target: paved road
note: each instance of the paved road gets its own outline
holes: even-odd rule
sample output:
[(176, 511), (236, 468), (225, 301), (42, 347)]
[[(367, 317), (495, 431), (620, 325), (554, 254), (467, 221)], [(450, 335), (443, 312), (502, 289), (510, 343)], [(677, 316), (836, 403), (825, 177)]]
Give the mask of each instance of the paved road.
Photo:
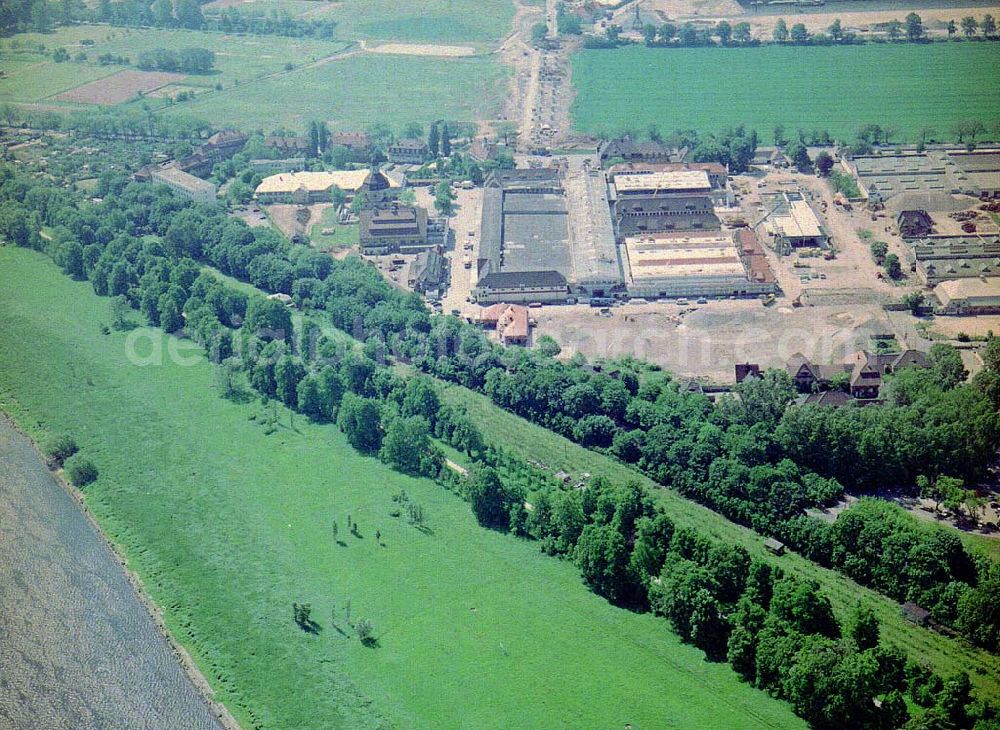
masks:
[(113, 555), (68, 493), (53, 479), (28, 441), (0, 416), (0, 730), (134, 730), (218, 730), (219, 724), (180, 666), (166, 641), (161, 637)]

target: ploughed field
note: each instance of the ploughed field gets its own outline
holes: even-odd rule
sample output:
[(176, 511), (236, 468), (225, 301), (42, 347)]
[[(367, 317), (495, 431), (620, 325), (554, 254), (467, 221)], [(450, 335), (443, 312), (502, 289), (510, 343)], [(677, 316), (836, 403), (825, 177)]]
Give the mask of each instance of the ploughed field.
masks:
[[(662, 619), (617, 609), (583, 587), (575, 565), (541, 555), (536, 544), (479, 527), (465, 502), (433, 482), (402, 475), (352, 450), (336, 427), (312, 424), (279, 409), (277, 431), (267, 435), (259, 403), (235, 403), (218, 397), (211, 367), (195, 347), (145, 327), (102, 335), (101, 326), (112, 322), (110, 299), (95, 297), (88, 282), (72, 282), (41, 254), (0, 246), (0, 401), (33, 436), (69, 432), (102, 473), (85, 491), (89, 506), (145, 583), (173, 635), (187, 647), (219, 696), (245, 725), (268, 728), (367, 727), (712, 727), (803, 728), (788, 706), (741, 682), (726, 664), (706, 662), (700, 650), (682, 644)], [(423, 507), (426, 530), (391, 515), (400, 489)], [(352, 618), (373, 621), (377, 647), (362, 646), (345, 620), (348, 601)], [(318, 631), (306, 634), (292, 620), (292, 602), (311, 604)], [(348, 514), (359, 525), (359, 537), (348, 533)]]
[(960, 120), (979, 120), (990, 126), (1000, 114), (1000, 44), (963, 42), (924, 44), (871, 44), (862, 46), (651, 49), (639, 46), (608, 50), (586, 50), (573, 55), (573, 82), (578, 92), (572, 108), (573, 125), (580, 132), (614, 134), (626, 129), (641, 132), (654, 123), (664, 132), (687, 128), (705, 132), (743, 124), (759, 132), (763, 144), (770, 144), (773, 127), (783, 124), (788, 132), (826, 130), (835, 136), (851, 139), (859, 127), (870, 123), (899, 130), (893, 141), (916, 140), (922, 129), (933, 128), (935, 138), (954, 139), (949, 129)]
[[(0, 694), (0, 728), (142, 727), (151, 730), (212, 730), (220, 727), (178, 663), (114, 557), (68, 492), (57, 483), (27, 438), (0, 415), (0, 617), (5, 629), (0, 648), (3, 690)], [(0, 382), (6, 381), (6, 371), (0, 366)]]

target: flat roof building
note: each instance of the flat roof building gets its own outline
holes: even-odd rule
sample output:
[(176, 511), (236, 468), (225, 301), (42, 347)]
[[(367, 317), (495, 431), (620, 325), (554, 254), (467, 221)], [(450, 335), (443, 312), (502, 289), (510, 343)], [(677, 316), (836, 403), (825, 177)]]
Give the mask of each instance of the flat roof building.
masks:
[(619, 174), (614, 177), (613, 184), (619, 198), (634, 195), (644, 195), (664, 193), (708, 193), (712, 188), (707, 172), (701, 170), (683, 170), (679, 171), (654, 172), (635, 174)]
[(213, 184), (180, 170), (173, 166), (155, 168), (149, 172), (151, 182), (166, 185), (176, 192), (197, 202), (204, 203), (211, 203), (216, 200), (217, 192), (217, 187)]
[[(346, 193), (348, 201), (361, 190), (384, 192), (391, 188), (399, 188), (399, 183), (389, 178), (380, 172), (367, 169), (353, 170), (323, 171), (304, 171), (288, 173), (281, 173), (264, 178), (255, 191), (256, 197), (263, 203), (295, 203), (302, 204), (320, 202), (328, 202), (335, 186)], [(381, 199), (377, 194), (374, 198)]]
[(773, 277), (768, 280), (758, 281), (751, 278), (749, 256), (743, 252), (743, 244), (731, 231), (659, 233), (625, 238), (624, 245), (625, 281), (630, 296), (657, 298), (683, 296), (717, 296), (750, 295), (773, 292), (775, 288)]

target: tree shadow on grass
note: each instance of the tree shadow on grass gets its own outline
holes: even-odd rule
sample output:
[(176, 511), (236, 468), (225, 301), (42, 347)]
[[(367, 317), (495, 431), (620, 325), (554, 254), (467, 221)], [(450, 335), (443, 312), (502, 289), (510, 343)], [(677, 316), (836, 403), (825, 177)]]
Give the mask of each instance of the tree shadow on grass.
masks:
[(423, 524), (417, 524), (419, 525), (414, 525), (415, 529), (426, 535), (431, 536), (435, 536), (435, 533), (433, 529)]

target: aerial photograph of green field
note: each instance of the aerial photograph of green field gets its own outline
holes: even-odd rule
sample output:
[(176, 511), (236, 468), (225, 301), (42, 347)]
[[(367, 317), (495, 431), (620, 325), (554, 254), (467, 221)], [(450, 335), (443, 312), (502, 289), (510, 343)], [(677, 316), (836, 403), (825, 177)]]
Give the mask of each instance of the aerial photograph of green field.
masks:
[(1000, 730), (1000, 8), (994, 0), (761, 0), (16, 0), (0, 12), (0, 730)]
[[(573, 59), (573, 81), (577, 92), (572, 111), (573, 125), (582, 132), (613, 134), (627, 129), (642, 130), (654, 123), (663, 130), (692, 129), (711, 131), (742, 124), (769, 138), (772, 129), (780, 124), (791, 130), (825, 130), (836, 136), (848, 137), (867, 123), (898, 129), (897, 141), (914, 141), (921, 129), (932, 128), (943, 134), (956, 123), (967, 119), (996, 120), (1000, 115), (1000, 88), (995, 71), (1000, 67), (1000, 44), (953, 44), (829, 47), (698, 48), (663, 50), (637, 47), (579, 52)], [(983, 78), (982, 72), (993, 69), (991, 82)]]

